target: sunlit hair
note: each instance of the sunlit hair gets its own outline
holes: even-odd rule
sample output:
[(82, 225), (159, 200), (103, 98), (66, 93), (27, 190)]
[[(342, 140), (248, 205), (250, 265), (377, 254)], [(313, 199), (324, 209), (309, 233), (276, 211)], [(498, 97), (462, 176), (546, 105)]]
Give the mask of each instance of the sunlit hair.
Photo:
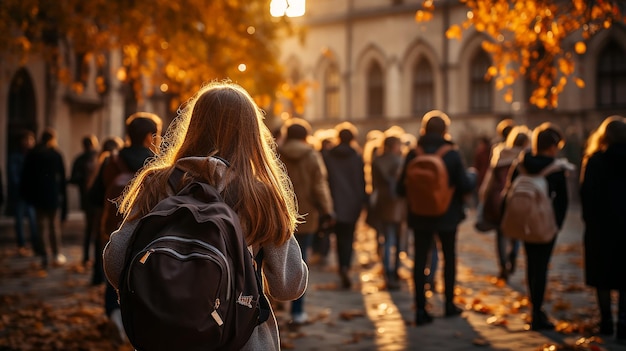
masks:
[(431, 110), (424, 115), (422, 119), (421, 124), (420, 135), (430, 134), (431, 133), (443, 136), (446, 139), (450, 139), (450, 134), (449, 136), (448, 131), (450, 124), (450, 119), (448, 115), (442, 111), (438, 110)]
[(505, 144), (507, 148), (520, 147), (526, 146), (530, 143), (531, 135), (531, 130), (527, 127), (523, 125), (519, 125), (521, 126), (516, 126), (512, 127), (506, 139)]
[(291, 183), (276, 152), (275, 142), (270, 131), (263, 122), (263, 113), (256, 105), (248, 93), (240, 86), (230, 82), (211, 82), (203, 87), (180, 109), (177, 117), (171, 124), (164, 138), (160, 154), (144, 167), (131, 183), (120, 204), (120, 211), (132, 219), (145, 215), (160, 200), (166, 196), (168, 178), (177, 160), (185, 157), (218, 155), (230, 164), (223, 178), (228, 180), (222, 193), (226, 203), (237, 212), (246, 231), (246, 238), (249, 245), (268, 243), (282, 244), (288, 240), (298, 221), (297, 207)]
[(502, 137), (503, 140), (507, 140), (508, 136), (515, 124), (513, 120), (508, 118), (502, 120), (497, 124), (496, 129), (497, 134)]
[(549, 122), (544, 122), (533, 130), (532, 135), (532, 154), (535, 155), (547, 150), (553, 146), (557, 146), (558, 149), (562, 149), (565, 143), (563, 137), (561, 130), (555, 125)]
[(595, 153), (600, 151), (604, 151), (609, 145), (609, 141), (607, 137), (607, 131), (611, 132), (610, 131), (610, 125), (621, 123), (626, 123), (626, 118), (618, 115), (613, 115), (604, 119), (602, 123), (591, 133), (586, 142), (586, 144), (582, 162), (582, 169), (584, 169), (589, 158)]

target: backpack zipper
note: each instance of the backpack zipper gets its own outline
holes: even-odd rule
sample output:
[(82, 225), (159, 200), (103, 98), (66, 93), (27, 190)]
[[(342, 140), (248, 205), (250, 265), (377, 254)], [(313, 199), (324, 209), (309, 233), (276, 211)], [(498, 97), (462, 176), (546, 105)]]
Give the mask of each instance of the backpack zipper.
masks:
[[(164, 236), (153, 241), (135, 255), (131, 261), (131, 265), (143, 252), (143, 255), (139, 261), (143, 264), (152, 253), (159, 251), (164, 251), (172, 254), (181, 259), (192, 257), (198, 257), (207, 258), (215, 262), (224, 267), (227, 273), (227, 291), (226, 298), (230, 301), (231, 291), (231, 273), (229, 264), (224, 254), (218, 250), (215, 246), (206, 243), (196, 239), (189, 239), (172, 236)], [(162, 241), (175, 241), (187, 243), (192, 243), (207, 249), (218, 256), (221, 260), (221, 262), (212, 256), (198, 253), (193, 253), (185, 256), (170, 248), (149, 248), (152, 246)], [(130, 268), (127, 274), (127, 286), (130, 290)]]

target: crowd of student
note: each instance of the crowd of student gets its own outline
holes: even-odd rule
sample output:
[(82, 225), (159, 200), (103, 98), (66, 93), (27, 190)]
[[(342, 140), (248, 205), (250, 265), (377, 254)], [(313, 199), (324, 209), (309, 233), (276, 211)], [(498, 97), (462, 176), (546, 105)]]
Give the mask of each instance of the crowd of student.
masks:
[[(443, 255), (443, 273), (446, 317), (458, 316), (463, 310), (453, 303), (456, 274), (457, 229), (476, 196), (480, 215), (475, 227), (482, 231), (496, 230), (494, 243), (500, 278), (505, 281), (515, 272), (519, 247), (524, 246), (528, 292), (532, 306), (532, 331), (555, 328), (542, 308), (546, 288), (548, 267), (557, 236), (546, 243), (521, 242), (509, 238), (500, 225), (510, 185), (521, 174), (539, 174), (556, 160), (566, 140), (557, 126), (547, 122), (533, 129), (505, 120), (498, 124), (497, 133), (501, 139), (493, 145), (488, 138), (481, 138), (473, 164), (470, 168), (449, 133), (451, 119), (441, 111), (430, 111), (422, 120), (422, 128), (415, 136), (395, 126), (383, 132), (370, 132), (364, 148), (357, 144), (358, 130), (347, 121), (330, 130), (313, 132), (308, 122), (297, 118), (289, 119), (279, 130), (271, 134), (263, 122), (263, 115), (245, 90), (232, 83), (213, 83), (201, 89), (171, 125), (161, 143), (161, 120), (153, 114), (139, 113), (127, 118), (127, 145), (118, 138), (107, 139), (98, 150), (98, 140), (92, 135), (83, 138), (84, 151), (75, 159), (70, 176), (66, 176), (54, 129), (46, 129), (35, 146), (32, 132), (23, 132), (18, 149), (8, 159), (9, 196), (14, 203), (16, 239), (20, 254), (29, 255), (22, 220), (27, 217), (32, 253), (41, 257), (42, 266), (65, 264), (61, 242), (60, 224), (67, 216), (66, 183), (78, 186), (85, 223), (83, 263), (94, 261), (93, 284), (103, 283), (108, 278), (106, 297), (107, 314), (117, 323), (123, 336), (116, 295), (127, 240), (138, 219), (160, 200), (172, 194), (166, 180), (174, 167), (184, 168), (187, 173), (218, 186), (225, 202), (238, 213), (253, 253), (265, 249), (263, 269), (270, 297), (291, 302), (292, 322), (299, 325), (307, 323), (304, 292), (309, 271), (303, 262), (324, 260), (330, 247), (330, 235), (334, 235), (338, 261), (337, 273), (341, 288), (350, 289), (354, 236), (357, 223), (365, 209), (367, 223), (376, 230), (384, 274), (389, 290), (399, 288), (400, 252), (408, 232), (413, 236), (415, 323), (419, 326), (433, 321), (424, 293), (432, 287), (440, 249)], [(586, 284), (596, 288), (601, 316), (600, 334), (615, 335), (615, 322), (611, 306), (611, 290), (619, 290), (617, 339), (626, 340), (626, 272), (621, 250), (626, 246), (626, 119), (611, 115), (589, 136), (580, 172), (580, 189), (584, 230)], [(441, 154), (452, 196), (442, 214), (434, 215), (417, 214), (407, 202), (410, 183), (407, 168), (422, 154)], [(575, 176), (571, 165), (563, 161), (557, 170), (545, 176), (557, 226), (561, 229), (568, 207), (567, 176)], [(245, 349), (279, 349), (278, 332), (275, 318), (271, 318), (254, 332)], [(106, 218), (112, 204), (106, 192), (121, 172), (135, 175), (118, 202), (122, 218)], [(106, 167), (126, 168), (111, 176)], [(216, 161), (215, 154), (228, 162), (228, 166)], [(103, 261), (101, 255), (108, 240)], [(120, 158), (123, 166), (115, 166)]]

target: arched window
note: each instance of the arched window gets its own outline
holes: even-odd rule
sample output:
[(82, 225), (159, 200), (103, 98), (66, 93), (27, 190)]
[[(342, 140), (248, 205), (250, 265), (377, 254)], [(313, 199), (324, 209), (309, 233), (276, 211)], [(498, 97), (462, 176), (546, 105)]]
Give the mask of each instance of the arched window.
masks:
[(367, 71), (367, 95), (366, 99), (367, 103), (367, 117), (382, 117), (384, 110), (384, 78), (383, 71), (379, 63), (373, 60)]
[(340, 111), (340, 76), (339, 71), (335, 65), (331, 65), (326, 68), (324, 78), (325, 82), (324, 97), (324, 110), (326, 118), (331, 119), (339, 119)]
[(434, 109), (434, 91), (433, 72), (432, 67), (426, 59), (422, 58), (415, 63), (412, 80), (412, 111), (414, 115), (421, 116), (425, 113), (433, 109)]
[(604, 108), (622, 108), (626, 106), (626, 55), (623, 49), (614, 41), (610, 41), (600, 53), (597, 68), (597, 87), (596, 91), (597, 103), (597, 107)]
[(491, 81), (486, 79), (486, 74), (491, 64), (491, 61), (487, 53), (481, 50), (472, 58), (470, 65), (470, 89), (469, 93), (470, 99), (470, 110), (473, 112), (487, 112), (492, 110), (493, 98), (493, 85)]

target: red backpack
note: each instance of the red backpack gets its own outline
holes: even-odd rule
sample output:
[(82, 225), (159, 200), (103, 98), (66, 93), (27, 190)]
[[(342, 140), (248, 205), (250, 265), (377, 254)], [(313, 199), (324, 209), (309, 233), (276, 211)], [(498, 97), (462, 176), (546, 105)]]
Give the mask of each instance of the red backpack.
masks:
[(406, 196), (410, 211), (414, 214), (422, 216), (440, 216), (446, 213), (452, 200), (455, 188), (450, 186), (449, 182), (449, 178), (446, 166), (442, 158), (447, 153), (454, 148), (449, 144), (443, 144), (434, 154), (426, 154), (422, 148), (418, 146), (417, 151), (417, 156), (409, 162), (406, 168), (405, 177)]

